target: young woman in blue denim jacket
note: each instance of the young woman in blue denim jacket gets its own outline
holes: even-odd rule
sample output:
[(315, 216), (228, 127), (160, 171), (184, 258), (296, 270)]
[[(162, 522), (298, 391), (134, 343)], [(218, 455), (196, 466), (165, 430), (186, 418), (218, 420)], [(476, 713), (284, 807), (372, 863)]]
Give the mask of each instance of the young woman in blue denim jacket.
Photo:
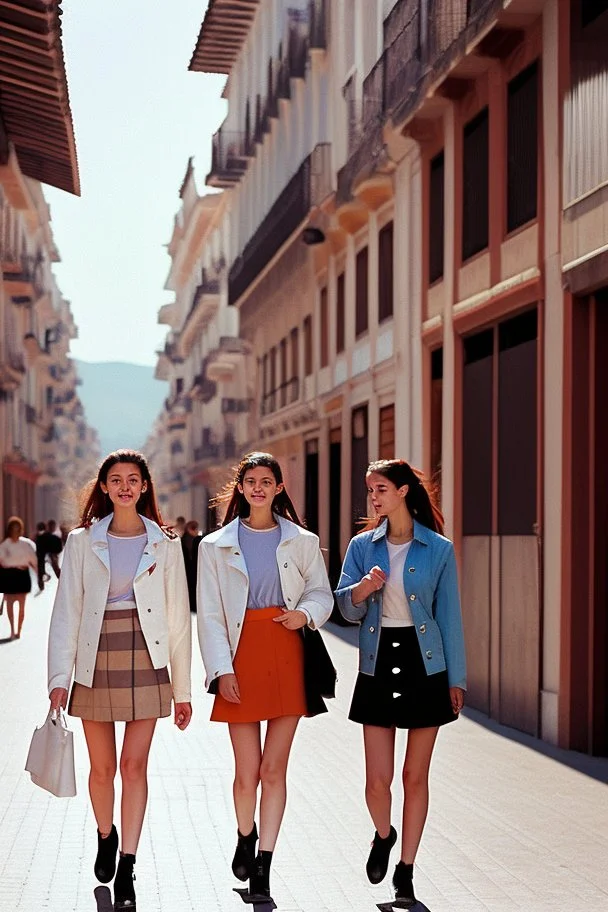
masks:
[(439, 727), (456, 719), (463, 705), (465, 686), (465, 652), (454, 550), (451, 542), (443, 536), (443, 518), (421, 473), (402, 460), (384, 460), (372, 463), (366, 473), (367, 490), (375, 515), (365, 530), (350, 540), (336, 594), (340, 611), (348, 621), (360, 622), (359, 647), (359, 670), (348, 718), (363, 725), (366, 771), (366, 802), (376, 830), (366, 869), (370, 882), (379, 883), (386, 875), (391, 850), (398, 838), (391, 821), (391, 786), (394, 770), (395, 729), (409, 729), (402, 776), (405, 794), (400, 861), (396, 867), (393, 880), (396, 898), (414, 904), (413, 866), (428, 810), (428, 776), (431, 758)]

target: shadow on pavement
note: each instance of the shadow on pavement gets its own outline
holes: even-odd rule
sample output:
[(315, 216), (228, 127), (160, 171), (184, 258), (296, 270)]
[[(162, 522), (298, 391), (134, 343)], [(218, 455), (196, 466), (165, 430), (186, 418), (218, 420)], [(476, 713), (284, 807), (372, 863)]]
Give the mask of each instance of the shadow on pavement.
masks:
[(0, 645), (6, 644), (12, 642), (13, 640), (13, 638), (9, 637), (3, 637), (5, 638), (0, 638)]
[[(475, 709), (465, 706), (463, 713), (465, 717), (486, 729), (535, 751), (596, 780), (608, 784), (608, 758), (590, 756), (574, 751), (559, 748), (523, 732), (504, 726)], [(329, 622), (322, 629), (354, 647), (358, 646), (358, 625), (351, 625), (344, 627)]]
[(97, 912), (113, 912), (113, 904), (110, 889), (106, 886), (97, 886), (94, 891), (94, 895), (96, 903)]

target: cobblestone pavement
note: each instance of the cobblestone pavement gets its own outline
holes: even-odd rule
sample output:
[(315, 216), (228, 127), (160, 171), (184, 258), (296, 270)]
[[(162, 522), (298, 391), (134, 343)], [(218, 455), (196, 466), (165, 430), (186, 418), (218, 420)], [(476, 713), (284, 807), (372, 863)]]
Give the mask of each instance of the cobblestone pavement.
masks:
[[(544, 912), (608, 910), (608, 762), (555, 751), (531, 739), (483, 723), (471, 714), (441, 731), (433, 763), (431, 809), (416, 868), (416, 891), (432, 912)], [(0, 912), (92, 912), (110, 909), (108, 891), (94, 892), (95, 823), (87, 799), (85, 747), (78, 721), (71, 720), (76, 734), (78, 797), (67, 800), (54, 799), (32, 785), (23, 767), (33, 727), (44, 720), (47, 709), (45, 693), (46, 637), (54, 589), (52, 585), (40, 597), (29, 597), (22, 639), (7, 643), (8, 621), (0, 616), (0, 688), (4, 710), (0, 748)], [(366, 880), (364, 866), (373, 832), (364, 803), (361, 731), (346, 719), (357, 656), (347, 637), (327, 633), (326, 640), (339, 670), (338, 695), (325, 716), (301, 722), (290, 766), (288, 808), (274, 859), (272, 890), (280, 912), (370, 912), (391, 896), (389, 879), (374, 888)], [(212, 699), (203, 693), (201, 661), (197, 653), (194, 662), (195, 719), (187, 732), (181, 733), (166, 719), (159, 723), (150, 763), (150, 805), (138, 854), (137, 887), (139, 912), (228, 912), (243, 909), (230, 870), (236, 828), (231, 801), (231, 755), (225, 726), (207, 722)], [(396, 788), (396, 809), (402, 799)]]

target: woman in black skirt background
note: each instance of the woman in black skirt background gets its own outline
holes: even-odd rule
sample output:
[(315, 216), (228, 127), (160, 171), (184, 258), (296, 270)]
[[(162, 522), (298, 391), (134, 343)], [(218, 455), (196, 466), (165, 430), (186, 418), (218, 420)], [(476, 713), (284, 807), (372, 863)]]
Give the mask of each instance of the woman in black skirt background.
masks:
[[(37, 570), (37, 561), (35, 545), (32, 541), (24, 536), (24, 523), (20, 517), (12, 516), (7, 521), (5, 538), (0, 545), (0, 592), (4, 594), (0, 615), (6, 605), (11, 631), (11, 639), (20, 638), (25, 614), (25, 604), (27, 595), (31, 590), (31, 582), (30, 569)], [(14, 603), (18, 604), (18, 618), (15, 626)]]
[(402, 460), (383, 460), (370, 464), (365, 478), (374, 515), (363, 532), (353, 538), (349, 544), (336, 594), (341, 612), (347, 620), (360, 622), (359, 649), (359, 671), (348, 718), (363, 725), (366, 768), (366, 802), (376, 830), (366, 869), (369, 880), (377, 884), (386, 876), (390, 852), (398, 837), (391, 823), (391, 786), (394, 772), (396, 728), (409, 729), (402, 775), (405, 795), (402, 826), (401, 857), (392, 879), (397, 898), (414, 906), (413, 866), (428, 811), (428, 772), (439, 727), (456, 719), (463, 705), (465, 686), (465, 651), (453, 544), (443, 536), (443, 520), (431, 487), (420, 472)]

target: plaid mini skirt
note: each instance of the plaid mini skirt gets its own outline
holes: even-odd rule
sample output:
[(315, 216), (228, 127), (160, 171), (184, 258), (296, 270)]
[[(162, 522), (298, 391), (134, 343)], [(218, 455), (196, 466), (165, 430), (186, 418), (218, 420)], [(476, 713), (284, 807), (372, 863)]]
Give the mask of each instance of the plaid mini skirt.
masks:
[(96, 660), (92, 688), (75, 682), (72, 689), (68, 709), (68, 714), (90, 721), (110, 722), (149, 719), (169, 716), (171, 711), (172, 689), (167, 668), (154, 669), (141, 628), (138, 613), (134, 603), (125, 603), (134, 607), (106, 610), (102, 626)]

